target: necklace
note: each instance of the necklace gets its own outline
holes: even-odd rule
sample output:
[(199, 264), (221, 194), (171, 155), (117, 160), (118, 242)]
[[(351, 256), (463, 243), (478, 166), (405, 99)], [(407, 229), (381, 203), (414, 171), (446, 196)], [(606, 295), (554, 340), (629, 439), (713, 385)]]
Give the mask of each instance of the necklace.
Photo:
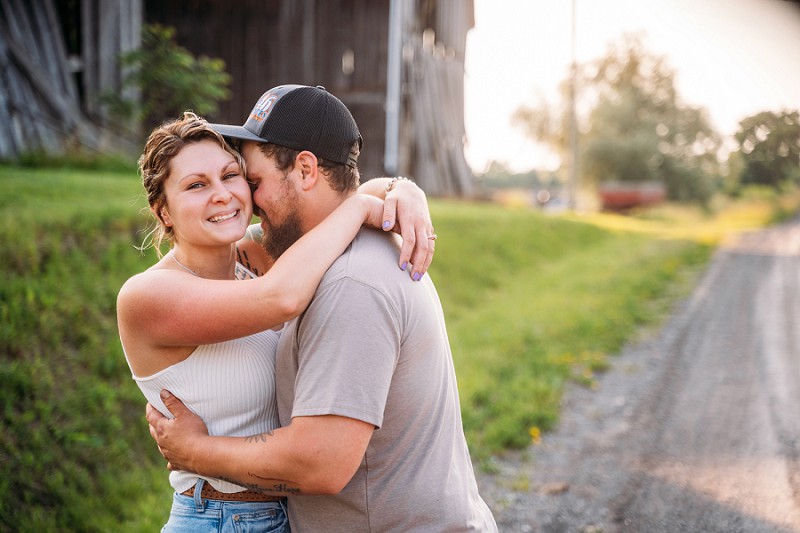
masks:
[(186, 266), (178, 260), (174, 253), (172, 253), (171, 257), (179, 266), (188, 272), (197, 277), (201, 277), (198, 273), (191, 269)]

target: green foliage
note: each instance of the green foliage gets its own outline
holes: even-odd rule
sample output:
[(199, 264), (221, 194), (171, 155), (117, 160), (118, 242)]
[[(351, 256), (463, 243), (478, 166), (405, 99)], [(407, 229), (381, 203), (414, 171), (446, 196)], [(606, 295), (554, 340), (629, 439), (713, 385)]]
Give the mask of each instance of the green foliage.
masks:
[(738, 155), (744, 163), (740, 179), (742, 185), (765, 185), (778, 189), (800, 183), (800, 113), (796, 111), (786, 111), (779, 113), (765, 111), (740, 121), (740, 129), (734, 136), (739, 145)]
[[(665, 185), (668, 199), (707, 203), (718, 185), (720, 172), (717, 154), (722, 141), (710, 126), (705, 110), (681, 104), (674, 83), (674, 73), (662, 58), (646, 52), (638, 38), (627, 36), (619, 43), (611, 45), (605, 55), (591, 62), (576, 67), (575, 84), (578, 89), (578, 107), (584, 109), (580, 116), (580, 177), (589, 182), (659, 182)], [(567, 79), (563, 84), (565, 96), (561, 109), (544, 103), (536, 107), (522, 107), (515, 115), (515, 122), (535, 139), (546, 142), (564, 157), (568, 154), (568, 98), (566, 94), (570, 83)]]
[(130, 70), (123, 82), (123, 89), (120, 93), (108, 94), (104, 99), (113, 115), (143, 122), (148, 129), (168, 119), (177, 117), (188, 108), (201, 116), (213, 115), (218, 109), (218, 103), (229, 98), (230, 77), (225, 71), (224, 60), (202, 56), (197, 59), (188, 51), (174, 42), (175, 34), (174, 28), (157, 25), (144, 25), (142, 36), (142, 47), (120, 56), (121, 65)]
[(21, 154), (15, 163), (21, 167), (36, 168), (75, 169), (100, 170), (117, 172), (136, 171), (136, 162), (131, 158), (120, 154), (92, 153), (84, 151), (74, 151), (70, 153), (60, 154), (47, 153), (41, 150), (31, 150)]
[(563, 385), (568, 379), (592, 385), (595, 372), (605, 369), (608, 354), (614, 354), (640, 327), (657, 323), (669, 309), (671, 291), (680, 284), (687, 273), (704, 264), (710, 253), (708, 246), (687, 240), (665, 240), (640, 233), (605, 230), (590, 224), (545, 216), (528, 211), (459, 204), (435, 204), (434, 214), (439, 244), (431, 272), (442, 298), (457, 369), (465, 428), (474, 457), (481, 459), (508, 448), (521, 448), (531, 444), (531, 429), (551, 430), (557, 422)]
[(131, 274), (142, 269), (144, 261), (131, 245), (144, 219), (137, 211), (138, 178), (135, 173), (102, 174), (72, 171), (36, 170), (0, 167), (0, 204), (3, 282), (0, 286), (0, 403), (3, 407), (0, 433), (0, 530), (29, 531), (118, 531), (155, 530), (166, 520), (165, 507), (142, 508), (143, 495), (169, 501), (170, 490), (162, 462), (150, 441), (143, 415), (143, 399), (132, 381), (117, 338), (114, 303), (118, 287)]
[(706, 203), (710, 200), (719, 171), (717, 156), (721, 141), (711, 128), (704, 109), (681, 105), (674, 84), (674, 74), (663, 59), (645, 52), (638, 39), (628, 38), (618, 46), (612, 46), (606, 55), (584, 69), (598, 102), (589, 117), (590, 127), (582, 142), (584, 149), (581, 161), (584, 175), (597, 182), (610, 181), (634, 182), (655, 181), (666, 185), (668, 199)]
[(556, 176), (549, 174), (543, 174), (535, 170), (531, 170), (527, 172), (514, 172), (501, 163), (493, 161), (482, 175), (478, 176), (478, 182), (480, 187), (487, 190), (496, 189), (533, 189), (545, 186), (561, 185), (557, 182)]

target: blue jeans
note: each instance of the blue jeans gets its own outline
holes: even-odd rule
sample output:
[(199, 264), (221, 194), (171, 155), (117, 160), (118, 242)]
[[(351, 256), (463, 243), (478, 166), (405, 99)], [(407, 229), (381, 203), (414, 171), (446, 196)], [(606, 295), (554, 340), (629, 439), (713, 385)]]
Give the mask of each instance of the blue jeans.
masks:
[(168, 522), (162, 529), (162, 533), (288, 533), (290, 529), (286, 512), (285, 502), (243, 502), (202, 499), (200, 494), (205, 480), (198, 480), (193, 497), (176, 493), (173, 497), (173, 503)]

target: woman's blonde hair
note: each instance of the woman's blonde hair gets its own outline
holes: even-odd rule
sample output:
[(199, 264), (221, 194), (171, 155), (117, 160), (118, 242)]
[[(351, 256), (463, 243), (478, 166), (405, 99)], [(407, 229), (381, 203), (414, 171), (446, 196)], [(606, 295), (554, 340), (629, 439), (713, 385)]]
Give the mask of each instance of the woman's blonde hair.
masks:
[(212, 140), (236, 159), (243, 173), (245, 173), (245, 164), (240, 154), (230, 146), (220, 134), (212, 129), (207, 121), (190, 111), (186, 111), (181, 118), (166, 122), (155, 128), (148, 137), (144, 150), (138, 161), (138, 167), (151, 212), (155, 220), (155, 227), (148, 231), (141, 248), (143, 250), (153, 246), (160, 258), (162, 254), (161, 246), (165, 240), (174, 245), (174, 231), (164, 223), (162, 210), (168, 205), (163, 185), (169, 175), (171, 161), (185, 146), (204, 140)]

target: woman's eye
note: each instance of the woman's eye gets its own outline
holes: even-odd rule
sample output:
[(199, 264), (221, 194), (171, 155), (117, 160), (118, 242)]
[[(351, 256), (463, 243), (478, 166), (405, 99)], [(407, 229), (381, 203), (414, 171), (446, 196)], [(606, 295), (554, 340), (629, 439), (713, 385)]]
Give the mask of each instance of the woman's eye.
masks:
[(188, 186), (188, 189), (196, 189), (201, 187), (204, 185), (200, 182), (196, 182), (191, 184)]
[(236, 178), (240, 176), (240, 174), (236, 172), (231, 172), (233, 173), (229, 173), (224, 176), (224, 179), (231, 179)]

